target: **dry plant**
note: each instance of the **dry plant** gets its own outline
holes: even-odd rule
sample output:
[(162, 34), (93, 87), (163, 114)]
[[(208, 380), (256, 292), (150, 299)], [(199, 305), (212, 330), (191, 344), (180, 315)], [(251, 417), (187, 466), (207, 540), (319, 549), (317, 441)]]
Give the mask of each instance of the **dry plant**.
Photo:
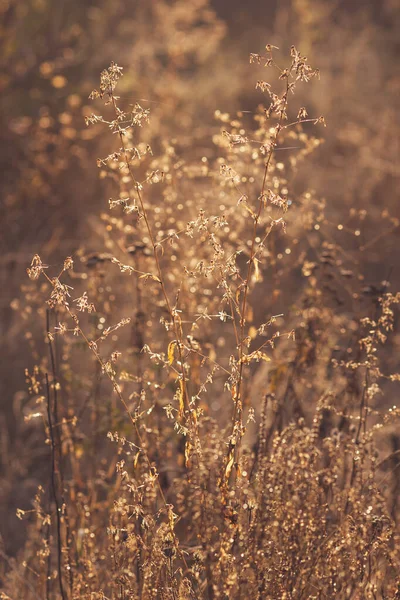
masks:
[[(267, 45), (263, 54), (251, 54), (252, 68), (257, 69), (257, 90), (268, 100), (253, 113), (226, 114), (218, 110), (211, 144), (189, 153), (187, 142), (163, 137), (153, 149), (144, 134), (152, 113), (138, 102), (129, 104), (117, 95), (123, 69), (114, 63), (101, 74), (100, 85), (90, 96), (101, 108), (85, 117), (88, 125), (107, 128), (115, 142), (108, 155), (97, 160), (100, 176), (110, 188), (109, 212), (102, 214), (104, 247), (96, 253), (83, 246), (74, 257), (67, 257), (58, 271), (35, 254), (27, 273), (48, 300), (36, 313), (45, 322), (47, 354), (38, 351), (35, 367), (25, 373), (31, 396), (24, 419), (41, 421), (48, 453), (49, 485), (38, 489), (30, 511), (19, 510), (18, 516), (29, 521), (25, 548), (4, 570), (3, 598), (122, 599), (323, 599), (400, 598), (400, 548), (397, 525), (398, 451), (393, 433), (393, 449), (382, 458), (376, 446), (400, 416), (397, 407), (382, 412), (379, 399), (385, 386), (396, 385), (400, 377), (385, 370), (380, 349), (394, 325), (400, 294), (387, 293), (388, 280), (377, 289), (362, 289), (363, 279), (339, 244), (320, 235), (327, 205), (310, 190), (291, 191), (290, 180), (321, 141), (310, 128), (324, 126), (324, 118), (295, 105), (298, 86), (320, 77), (293, 45), (287, 66), (280, 66), (277, 47)], [(354, 306), (363, 295), (371, 299), (366, 317)], [(291, 289), (292, 303), (285, 306), (281, 297)], [(32, 287), (28, 287), (27, 303), (34, 301)]]

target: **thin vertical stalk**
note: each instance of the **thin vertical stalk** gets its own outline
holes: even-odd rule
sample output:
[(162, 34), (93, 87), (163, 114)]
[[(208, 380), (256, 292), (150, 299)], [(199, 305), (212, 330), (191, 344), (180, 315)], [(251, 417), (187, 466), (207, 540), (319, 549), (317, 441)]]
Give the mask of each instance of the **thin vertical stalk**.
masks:
[(62, 600), (66, 600), (66, 596), (63, 585), (62, 566), (62, 550), (61, 517), (61, 509), (58, 497), (56, 479), (56, 446), (52, 418), (52, 414), (50, 388), (48, 374), (46, 373), (45, 377), (46, 381), (47, 403), (47, 409), (51, 447), (51, 484), (56, 513), (57, 545), (57, 568), (60, 592), (61, 594)]
[[(257, 252), (256, 245), (257, 230), (262, 211), (264, 204), (264, 197), (268, 173), (274, 149), (277, 143), (287, 105), (289, 88), (289, 72), (286, 78), (286, 89), (284, 95), (284, 104), (280, 112), (279, 122), (276, 127), (272, 143), (272, 147), (266, 160), (257, 213), (254, 219), (251, 243), (250, 255), (246, 277), (244, 281), (244, 287), (242, 304), (241, 308), (239, 344), (238, 351), (239, 373), (234, 392), (234, 412), (232, 420), (232, 427), (229, 445), (228, 444), (227, 462), (233, 451), (236, 455), (236, 462), (237, 464), (240, 452), (240, 443), (242, 435), (242, 414), (243, 410), (241, 397), (243, 380), (245, 327), (246, 323), (246, 314), (250, 289), (250, 284), (254, 261)], [(236, 439), (234, 439), (235, 430), (237, 430)]]

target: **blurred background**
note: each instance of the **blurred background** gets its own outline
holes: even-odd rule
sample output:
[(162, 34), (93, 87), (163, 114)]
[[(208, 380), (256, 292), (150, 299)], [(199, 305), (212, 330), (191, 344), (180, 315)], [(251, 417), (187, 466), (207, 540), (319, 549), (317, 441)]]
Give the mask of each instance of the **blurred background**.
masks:
[[(31, 307), (26, 271), (35, 252), (49, 265), (60, 265), (66, 255), (75, 256), (83, 241), (90, 252), (103, 250), (98, 230), (101, 211), (107, 209), (107, 188), (96, 169), (96, 158), (109, 153), (108, 137), (101, 129), (85, 127), (84, 117), (92, 112), (87, 96), (98, 83), (99, 72), (113, 61), (125, 68), (120, 93), (124, 100), (151, 108), (151, 120), (146, 134), (155, 150), (165, 137), (178, 137), (181, 145), (196, 160), (213, 131), (215, 111), (254, 110), (259, 101), (248, 58), (250, 52), (262, 52), (267, 42), (278, 46), (286, 56), (293, 43), (321, 73), (321, 83), (307, 88), (304, 102), (311, 114), (324, 115), (328, 126), (323, 132), (325, 140), (318, 153), (312, 155), (294, 183), (301, 189), (305, 181), (326, 204), (326, 218), (358, 233), (358, 268), (366, 274), (365, 285), (373, 289), (389, 278), (393, 292), (399, 288), (399, 202), (398, 197), (400, 128), (398, 99), (400, 94), (399, 49), (400, 3), (396, 0), (272, 0), (267, 2), (224, 0), (67, 0), (0, 0), (0, 332), (1, 350), (0, 377), (0, 426), (1, 442), (0, 531), (8, 554), (16, 552), (24, 539), (24, 527), (14, 518), (16, 507), (27, 506), (43, 475), (41, 450), (36, 449), (33, 430), (23, 425), (21, 416), (27, 396), (24, 370), (39, 360), (35, 342), (45, 329)], [(353, 235), (347, 244), (355, 244)]]

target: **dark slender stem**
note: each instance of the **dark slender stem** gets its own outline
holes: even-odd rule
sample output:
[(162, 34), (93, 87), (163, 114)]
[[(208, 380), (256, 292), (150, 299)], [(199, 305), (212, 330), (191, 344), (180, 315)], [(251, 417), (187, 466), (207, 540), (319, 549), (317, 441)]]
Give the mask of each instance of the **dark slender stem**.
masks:
[(62, 462), (62, 443), (60, 431), (60, 422), (58, 406), (58, 388), (57, 365), (58, 361), (56, 357), (58, 354), (57, 344), (55, 350), (54, 350), (50, 334), (50, 311), (46, 310), (46, 324), (51, 364), (53, 384), (54, 408), (54, 419), (55, 421), (53, 429), (55, 436), (55, 440), (57, 455), (57, 461), (60, 489), (61, 502), (64, 508), (65, 514), (66, 533), (67, 543), (67, 559), (70, 591), (72, 595), (73, 585), (73, 572), (69, 552), (71, 537), (67, 506), (64, 493), (63, 460)]
[[(51, 553), (50, 549), (51, 537), (51, 524), (49, 523), (46, 528), (46, 538), (48, 546), (49, 554), (48, 552), (47, 562), (46, 585), (46, 600), (50, 600), (51, 590)], [(50, 506), (49, 508), (49, 514), (50, 512)]]
[(51, 446), (51, 483), (56, 512), (57, 536), (57, 555), (58, 561), (57, 561), (59, 585), (62, 600), (66, 600), (66, 597), (63, 585), (62, 570), (62, 553), (61, 530), (61, 509), (58, 498), (56, 480), (56, 448), (52, 418), (50, 388), (48, 375), (47, 372), (45, 376), (46, 380), (47, 402), (47, 408)]

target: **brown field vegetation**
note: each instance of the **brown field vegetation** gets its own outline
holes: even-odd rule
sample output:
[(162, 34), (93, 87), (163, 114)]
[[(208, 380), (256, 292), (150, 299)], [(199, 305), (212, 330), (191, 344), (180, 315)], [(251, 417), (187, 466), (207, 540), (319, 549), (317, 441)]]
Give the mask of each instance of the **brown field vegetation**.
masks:
[(400, 11), (390, 0), (369, 7), (316, 0), (288, 0), (266, 10), (269, 28), (262, 27), (262, 15), (243, 15), (233, 2), (229, 15), (223, 2), (164, 0), (134, 3), (96, 1), (86, 4), (7, 1), (0, 4), (2, 57), (0, 146), (3, 242), (1, 284), (2, 381), (0, 487), (0, 599), (78, 600), (400, 599), (400, 441), (398, 305), (400, 301), (398, 265), (399, 213), (395, 187), (398, 178), (399, 120), (396, 102), (400, 86), (395, 33)]

